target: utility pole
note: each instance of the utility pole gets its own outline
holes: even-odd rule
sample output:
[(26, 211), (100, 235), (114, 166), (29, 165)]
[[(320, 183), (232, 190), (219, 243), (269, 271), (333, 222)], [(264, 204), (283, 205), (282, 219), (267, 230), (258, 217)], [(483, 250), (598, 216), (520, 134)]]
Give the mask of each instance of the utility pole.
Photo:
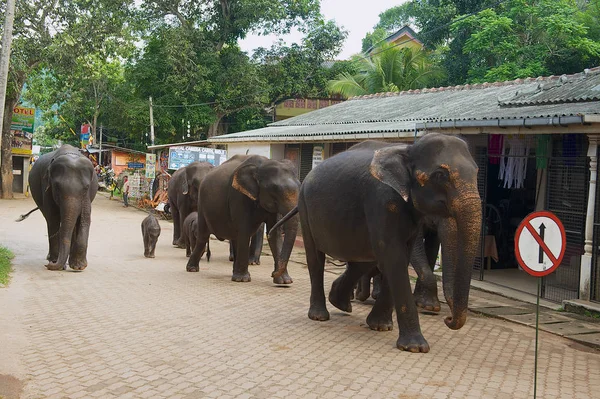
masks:
[(10, 56), (13, 34), (13, 28), (15, 13), (15, 6), (16, 0), (7, 0), (6, 6), (4, 26), (2, 42), (2, 50), (0, 56), (0, 166), (2, 161), (2, 142), (1, 138), (3, 133), (2, 131), (6, 96), (9, 67)]
[(101, 166), (102, 166), (102, 124), (100, 127), (99, 135), (100, 133), (99, 140), (99, 160), (98, 164)]
[(153, 107), (152, 96), (150, 96), (149, 99), (150, 120), (150, 131), (151, 145), (154, 145), (155, 141), (154, 136), (153, 114)]

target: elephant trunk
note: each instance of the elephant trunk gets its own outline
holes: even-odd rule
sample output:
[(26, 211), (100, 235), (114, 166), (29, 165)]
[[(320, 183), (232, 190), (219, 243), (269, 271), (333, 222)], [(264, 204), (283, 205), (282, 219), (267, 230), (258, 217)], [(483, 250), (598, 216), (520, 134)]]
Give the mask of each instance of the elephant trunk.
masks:
[(460, 198), (456, 201), (459, 205), (455, 208), (454, 217), (441, 220), (439, 229), (442, 246), (442, 266), (444, 295), (451, 311), (451, 316), (445, 319), (446, 325), (451, 329), (455, 330), (459, 329), (465, 324), (466, 320), (473, 263), (480, 247), (481, 216), (481, 202), (478, 195), (465, 200)]
[(46, 267), (51, 270), (57, 270), (64, 269), (71, 250), (72, 240), (77, 221), (81, 213), (82, 204), (80, 198), (64, 198), (60, 204), (60, 227), (58, 232), (59, 236), (59, 248), (58, 259), (56, 263), (51, 263)]
[[(283, 227), (284, 238), (278, 260), (277, 270), (273, 273), (272, 277), (277, 278), (282, 276), (286, 272), (289, 259), (296, 239), (298, 228), (298, 216), (294, 216), (285, 223)], [(281, 214), (285, 215), (297, 204), (293, 203)]]

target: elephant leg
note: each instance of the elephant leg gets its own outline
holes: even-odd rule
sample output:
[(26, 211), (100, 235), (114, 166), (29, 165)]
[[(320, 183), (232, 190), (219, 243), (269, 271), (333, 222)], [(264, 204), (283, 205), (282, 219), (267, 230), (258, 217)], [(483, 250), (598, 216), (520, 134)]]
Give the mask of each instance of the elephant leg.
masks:
[(143, 231), (143, 239), (144, 251), (144, 255), (145, 257), (149, 257), (149, 252), (150, 242), (149, 235), (148, 233)]
[(191, 251), (195, 248), (197, 241), (195, 233), (196, 232), (190, 231), (188, 235), (186, 237), (187, 242), (186, 243), (186, 255), (187, 257), (191, 256)]
[(235, 253), (236, 251), (235, 246), (235, 242), (232, 240), (230, 240), (229, 243), (229, 250), (230, 252), (229, 257), (229, 261), (235, 261)]
[(325, 321), (330, 319), (330, 315), (326, 307), (324, 288), (324, 275), (325, 253), (317, 250), (315, 245), (307, 223), (302, 223), (303, 230), (302, 231), (309, 274), (311, 282), (310, 309), (309, 307), (308, 317), (313, 320), (320, 321)]
[[(268, 239), (269, 246), (273, 256), (274, 262), (274, 271), (277, 272), (280, 259), (279, 259), (282, 249), (283, 241), (283, 237), (278, 228), (278, 231), (274, 232)], [(286, 269), (281, 275), (277, 277), (273, 277), (273, 283), (278, 284), (290, 284), (294, 282)], [(271, 219), (267, 224), (267, 229), (269, 230), (276, 224), (276, 219)], [(260, 231), (262, 235), (262, 230)]]
[(363, 302), (371, 296), (371, 280), (378, 272), (377, 265), (373, 263), (372, 269), (362, 275), (358, 282), (358, 287), (356, 291), (356, 298)]
[(89, 230), (91, 222), (91, 203), (85, 203), (83, 206), (82, 212), (76, 224), (73, 234), (69, 259), (69, 266), (74, 270), (84, 270), (87, 266), (87, 251), (89, 235)]
[[(394, 245), (380, 245), (377, 249), (377, 255), (384, 277), (382, 281), (382, 289), (381, 296), (391, 293), (396, 313), (399, 335), (396, 345), (398, 349), (413, 352), (429, 352), (429, 345), (423, 336), (420, 328), (418, 312), (412, 292), (408, 271), (410, 253), (414, 243), (410, 239), (407, 243), (400, 237), (392, 236), (385, 241), (386, 237), (378, 237), (376, 242), (387, 242), (394, 243)], [(386, 291), (385, 281), (390, 286)]]
[(366, 276), (369, 280), (369, 274), (364, 272), (377, 265), (376, 264), (370, 263), (348, 262), (348, 264), (345, 272), (336, 279), (332, 284), (329, 296), (329, 302), (337, 308), (343, 311), (352, 312), (352, 307), (350, 299), (355, 285), (359, 280)]
[(185, 219), (189, 214), (190, 213), (185, 211), (187, 210), (183, 208), (184, 209), (179, 209), (180, 229), (180, 233), (179, 237), (177, 241), (174, 245), (178, 248), (185, 249), (186, 245), (185, 240), (189, 234), (187, 234), (188, 232), (183, 231), (185, 225), (184, 223)]
[(372, 293), (371, 295), (373, 299), (377, 300), (381, 292), (382, 276), (379, 270), (377, 269), (375, 274), (373, 277), (373, 288)]
[(171, 203), (170, 210), (172, 215), (173, 225), (173, 238), (172, 245), (177, 246), (180, 239), (182, 225), (180, 219), (180, 213), (177, 207), (172, 204)]
[(251, 277), (248, 270), (249, 252), (250, 234), (247, 229), (241, 228), (236, 240), (236, 248), (235, 259), (233, 265), (232, 281), (239, 282), (251, 282)]
[[(416, 238), (411, 257), (411, 263), (418, 276), (413, 295), (417, 306), (422, 309), (433, 312), (439, 312), (441, 308), (437, 293), (437, 281), (433, 273), (433, 269), (439, 248), (440, 242), (437, 234), (425, 234), (421, 230)], [(433, 259), (433, 266), (430, 260)]]
[(197, 236), (197, 240), (186, 266), (186, 271), (191, 272), (198, 272), (200, 259), (204, 253), (204, 249), (207, 245), (209, 239), (210, 233), (205, 221), (201, 214), (200, 209), (198, 213), (197, 230), (196, 229)]
[(60, 212), (58, 208), (53, 206), (48, 206), (46, 210), (42, 209), (43, 216), (45, 217), (47, 225), (48, 238), (49, 246), (49, 251), (46, 258), (51, 265), (57, 262), (59, 254), (59, 239), (60, 217)]
[(379, 272), (379, 284), (380, 292), (376, 299), (373, 307), (367, 318), (367, 323), (372, 330), (381, 331), (391, 331), (393, 328), (392, 314), (393, 316), (393, 302), (390, 289), (384, 277)]
[(252, 237), (250, 245), (250, 252), (249, 265), (260, 265), (260, 257), (263, 245), (264, 235), (265, 223), (262, 223), (256, 233)]

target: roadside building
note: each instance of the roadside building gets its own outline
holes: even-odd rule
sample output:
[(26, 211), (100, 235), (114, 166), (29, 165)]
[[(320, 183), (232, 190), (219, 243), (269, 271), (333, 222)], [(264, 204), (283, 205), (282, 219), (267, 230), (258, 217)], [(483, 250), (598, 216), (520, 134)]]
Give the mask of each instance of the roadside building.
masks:
[(247, 151), (279, 159), (289, 159), (296, 163), (298, 176), (302, 180), (321, 160), (345, 150), (353, 144), (368, 139), (410, 143), (427, 133), (434, 131), (461, 136), (466, 140), (479, 167), (479, 187), (485, 214), (482, 230), (482, 252), (476, 262), (473, 277), (532, 293), (536, 292), (535, 280), (519, 270), (514, 257), (514, 233), (520, 220), (532, 211), (544, 209), (554, 212), (562, 220), (567, 232), (566, 254), (558, 270), (543, 280), (543, 298), (557, 302), (576, 299), (600, 302), (600, 196), (596, 182), (600, 131), (600, 66), (578, 74), (522, 79), (512, 81), (415, 90), (397, 93), (382, 93), (354, 98), (336, 105), (273, 123), (266, 128), (214, 137), (208, 142), (227, 146), (228, 156)]

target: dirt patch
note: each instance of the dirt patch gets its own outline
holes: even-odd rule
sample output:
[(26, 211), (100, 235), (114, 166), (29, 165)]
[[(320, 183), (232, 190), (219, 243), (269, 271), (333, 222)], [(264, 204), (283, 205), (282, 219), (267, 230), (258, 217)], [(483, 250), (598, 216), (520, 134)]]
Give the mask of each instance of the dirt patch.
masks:
[(9, 375), (0, 374), (0, 398), (5, 399), (19, 399), (23, 388), (23, 382), (13, 376)]

